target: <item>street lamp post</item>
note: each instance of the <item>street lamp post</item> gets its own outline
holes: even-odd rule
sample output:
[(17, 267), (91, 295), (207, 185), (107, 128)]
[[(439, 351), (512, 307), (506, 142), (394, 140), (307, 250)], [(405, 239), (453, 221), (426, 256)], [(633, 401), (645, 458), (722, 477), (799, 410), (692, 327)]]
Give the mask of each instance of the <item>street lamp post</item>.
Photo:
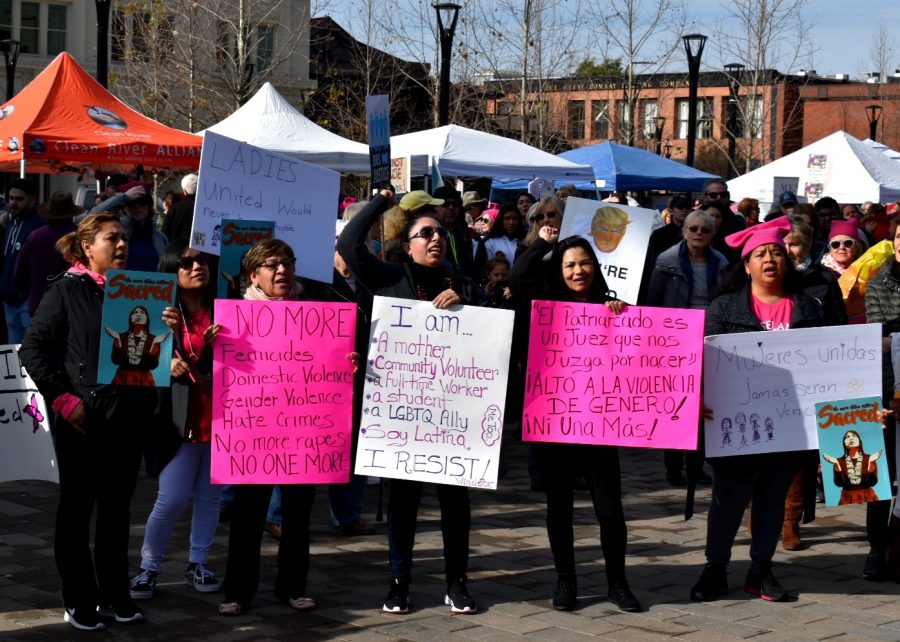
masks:
[(672, 145), (667, 142), (663, 147), (664, 151), (664, 155), (667, 159), (671, 158)]
[(8, 39), (0, 40), (0, 49), (3, 53), (5, 63), (7, 83), (6, 94), (6, 101), (11, 100), (15, 93), (14, 84), (16, 67), (21, 44), (20, 41)]
[(876, 104), (872, 104), (865, 107), (869, 124), (869, 138), (874, 141), (876, 141), (877, 129), (882, 110), (881, 106)]
[(432, 4), (436, 11), (440, 39), (441, 57), (439, 105), (439, 126), (449, 125), (450, 62), (453, 38), (461, 5), (452, 3)]
[(682, 37), (688, 59), (689, 77), (689, 99), (687, 145), (686, 165), (694, 167), (696, 137), (697, 133), (697, 96), (700, 62), (707, 38), (704, 34), (689, 34)]
[(657, 116), (656, 123), (655, 135), (656, 141), (656, 154), (661, 156), (662, 139), (663, 131), (666, 120), (665, 116)]
[(109, 19), (110, 14), (111, 0), (95, 0), (96, 11), (97, 15), (97, 81), (104, 87), (108, 87), (108, 61)]
[(736, 154), (736, 137), (738, 106), (738, 92), (740, 87), (741, 75), (744, 69), (744, 65), (739, 63), (732, 63), (724, 66), (729, 82), (729, 99), (727, 104), (726, 125), (726, 134), (728, 146), (727, 152), (728, 156), (727, 178), (730, 179), (736, 176), (735, 166)]

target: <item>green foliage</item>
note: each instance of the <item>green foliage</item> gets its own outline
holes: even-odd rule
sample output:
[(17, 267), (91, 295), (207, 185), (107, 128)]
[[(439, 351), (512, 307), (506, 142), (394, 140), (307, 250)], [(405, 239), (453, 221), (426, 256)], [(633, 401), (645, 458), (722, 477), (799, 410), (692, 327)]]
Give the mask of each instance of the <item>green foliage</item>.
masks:
[(585, 58), (577, 67), (574, 73), (576, 77), (590, 78), (603, 77), (621, 77), (624, 72), (621, 58), (604, 58), (602, 62), (598, 63), (594, 60), (590, 58)]

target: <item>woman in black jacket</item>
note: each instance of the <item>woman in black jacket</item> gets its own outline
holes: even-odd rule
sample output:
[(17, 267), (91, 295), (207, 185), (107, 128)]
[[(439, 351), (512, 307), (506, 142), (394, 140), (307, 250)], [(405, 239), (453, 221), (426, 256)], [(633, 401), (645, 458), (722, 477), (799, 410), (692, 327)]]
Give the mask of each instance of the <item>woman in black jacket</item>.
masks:
[(164, 319), (173, 332), (175, 345), (170, 366), (171, 386), (160, 391), (162, 399), (160, 420), (165, 430), (155, 451), (159, 482), (158, 495), (147, 521), (141, 553), (140, 572), (132, 579), (130, 590), (132, 599), (149, 599), (153, 597), (160, 567), (174, 528), (193, 496), (193, 503), (188, 562), (184, 576), (186, 583), (200, 592), (214, 592), (220, 589), (219, 581), (206, 565), (218, 523), (221, 486), (210, 483), (212, 404), (212, 344), (222, 326), (213, 323), (213, 293), (210, 289), (210, 273), (206, 255), (190, 248), (183, 238), (170, 244), (160, 257), (159, 272), (177, 274), (177, 306), (165, 309)]
[[(713, 469), (712, 499), (708, 519), (706, 551), (707, 563), (697, 584), (692, 588), (690, 596), (693, 601), (712, 601), (728, 592), (726, 568), (731, 556), (731, 549), (746, 507), (752, 501), (751, 565), (745, 583), (745, 591), (768, 601), (785, 601), (789, 596), (772, 573), (772, 560), (782, 528), (786, 495), (793, 479), (803, 460), (804, 451), (770, 453), (714, 458), (709, 459)], [(827, 325), (821, 303), (800, 291), (798, 274), (793, 270), (785, 248), (784, 237), (790, 229), (790, 222), (783, 217), (725, 237), (726, 242), (741, 253), (742, 263), (736, 267), (738, 279), (730, 289), (713, 301), (707, 311), (705, 333), (709, 335), (770, 330), (774, 331)], [(712, 420), (711, 412), (707, 410), (704, 418)]]
[[(573, 515), (575, 471), (583, 472), (590, 491), (596, 517), (601, 528), (601, 541), (608, 583), (608, 598), (625, 612), (641, 611), (640, 603), (631, 591), (625, 577), (625, 561), (627, 533), (621, 494), (621, 475), (617, 447), (547, 443), (536, 445), (537, 459), (542, 471), (547, 507), (547, 530), (558, 578), (552, 602), (556, 610), (573, 610), (576, 604), (577, 592), (574, 552)], [(587, 240), (574, 236), (556, 244), (559, 232), (554, 226), (546, 225), (541, 227), (539, 235), (517, 260), (511, 275), (511, 282), (524, 281), (536, 284), (529, 298), (603, 304), (616, 313), (622, 311), (623, 303), (611, 298), (595, 255)], [(543, 257), (552, 248), (549, 264), (544, 265)], [(537, 275), (546, 274), (546, 279)]]
[[(415, 300), (432, 301), (435, 307), (441, 309), (457, 304), (482, 305), (482, 293), (471, 280), (448, 271), (445, 262), (447, 247), (447, 232), (437, 220), (427, 215), (409, 219), (403, 234), (403, 250), (410, 259), (403, 263), (385, 263), (369, 252), (366, 243), (368, 232), (390, 205), (391, 194), (384, 190), (347, 224), (338, 242), (338, 251), (357, 280), (373, 294)], [(382, 609), (389, 613), (407, 613), (409, 609), (408, 597), (418, 508), (423, 487), (423, 482), (391, 479), (388, 506), (388, 529), (391, 584)], [(466, 577), (469, 551), (470, 511), (469, 495), (467, 487), (438, 484), (435, 489), (440, 504), (447, 588), (445, 602), (454, 613), (468, 614), (477, 612), (478, 606), (468, 593)]]
[[(53, 433), (59, 469), (60, 497), (55, 530), (55, 558), (61, 578), (66, 621), (79, 630), (105, 629), (104, 618), (126, 623), (144, 619), (129, 595), (128, 544), (131, 498), (135, 488), (146, 435), (156, 404), (156, 389), (97, 384), (103, 298), (107, 269), (125, 269), (129, 249), (124, 229), (116, 214), (104, 212), (87, 216), (75, 231), (58, 239), (57, 248), (72, 267), (48, 289), (23, 340), (19, 357), (54, 412)], [(97, 510), (93, 559), (89, 541), (93, 509)]]

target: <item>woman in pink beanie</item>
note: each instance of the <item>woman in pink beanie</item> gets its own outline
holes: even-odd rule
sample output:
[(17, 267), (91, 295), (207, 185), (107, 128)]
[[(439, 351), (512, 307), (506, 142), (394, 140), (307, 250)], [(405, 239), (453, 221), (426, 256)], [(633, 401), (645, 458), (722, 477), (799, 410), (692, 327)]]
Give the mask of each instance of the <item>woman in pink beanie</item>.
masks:
[(840, 276), (858, 257), (864, 249), (861, 239), (857, 222), (853, 219), (847, 220), (836, 220), (832, 221), (825, 254), (822, 259), (822, 264), (833, 272), (836, 276)]

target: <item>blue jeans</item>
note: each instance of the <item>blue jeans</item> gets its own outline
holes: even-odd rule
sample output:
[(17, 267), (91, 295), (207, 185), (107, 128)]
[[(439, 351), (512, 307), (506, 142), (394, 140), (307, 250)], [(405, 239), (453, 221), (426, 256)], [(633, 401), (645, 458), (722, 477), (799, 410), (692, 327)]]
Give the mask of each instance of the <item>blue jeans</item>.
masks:
[(353, 523), (361, 518), (363, 501), (367, 485), (367, 476), (351, 474), (349, 484), (333, 484), (329, 486), (329, 496), (332, 515), (337, 527)]
[(142, 558), (141, 569), (157, 572), (164, 557), (174, 527), (186, 508), (189, 500), (193, 494), (193, 508), (189, 557), (191, 563), (206, 564), (218, 523), (221, 486), (210, 484), (210, 466), (211, 462), (210, 443), (182, 443), (174, 457), (160, 473), (158, 496), (148, 519), (141, 554)]
[(4, 312), (7, 326), (8, 338), (7, 343), (14, 344), (21, 344), (25, 331), (31, 325), (31, 316), (28, 311), (28, 304), (27, 300), (20, 304), (14, 305), (4, 303)]

